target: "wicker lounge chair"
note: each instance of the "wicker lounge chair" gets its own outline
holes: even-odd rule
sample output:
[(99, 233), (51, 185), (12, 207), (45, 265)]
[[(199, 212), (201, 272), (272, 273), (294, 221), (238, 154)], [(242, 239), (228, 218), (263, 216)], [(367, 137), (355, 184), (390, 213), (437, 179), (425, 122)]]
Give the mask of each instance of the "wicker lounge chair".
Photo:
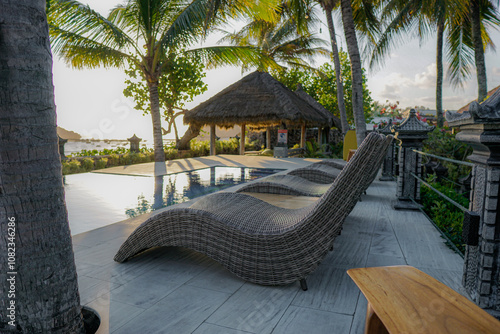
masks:
[(316, 268), (332, 246), (334, 239), (338, 234), (346, 217), (355, 205), (367, 177), (371, 176), (371, 167), (368, 162), (373, 161), (376, 148), (384, 142), (383, 136), (373, 133), (367, 137), (358, 150), (359, 154), (355, 155), (342, 171), (330, 188), (317, 202), (301, 209), (285, 209), (277, 207), (251, 196), (239, 193), (219, 192), (202, 198), (188, 208), (176, 208), (164, 211), (150, 218), (138, 227), (122, 245), (113, 260), (122, 262), (143, 251), (156, 246), (183, 246), (205, 254), (217, 261), (231, 272), (245, 280), (262, 285), (283, 285), (298, 281), (305, 282), (305, 277)]
[[(328, 190), (331, 184), (318, 183), (289, 173), (287, 174), (274, 175), (250, 183), (237, 190), (237, 192), (264, 193), (268, 193), (286, 195), (303, 196), (320, 197)], [(333, 170), (341, 172), (336, 166), (341, 166), (337, 162), (331, 161), (321, 161), (301, 169), (300, 175), (314, 175), (318, 178), (322, 177), (323, 181), (332, 178), (334, 181), (334, 174), (327, 172)], [(387, 148), (390, 144), (392, 140), (392, 136), (388, 136), (384, 142), (377, 150), (376, 160), (372, 162), (373, 169), (364, 187), (366, 189), (372, 183), (378, 172), (385, 156)]]
[(315, 183), (326, 184), (331, 184), (339, 174), (341, 170), (335, 167), (325, 164), (316, 163), (308, 166), (290, 171), (287, 175), (294, 175)]

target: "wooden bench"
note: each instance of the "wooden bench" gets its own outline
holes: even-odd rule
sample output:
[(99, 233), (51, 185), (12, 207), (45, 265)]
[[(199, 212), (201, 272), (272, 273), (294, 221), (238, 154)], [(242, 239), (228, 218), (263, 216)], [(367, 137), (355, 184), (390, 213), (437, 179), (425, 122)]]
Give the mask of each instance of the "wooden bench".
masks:
[(481, 333), (500, 333), (500, 322), (466, 298), (430, 276), (411, 266), (395, 266), (391, 267), (380, 267), (351, 269), (347, 272), (368, 300), (365, 333)]

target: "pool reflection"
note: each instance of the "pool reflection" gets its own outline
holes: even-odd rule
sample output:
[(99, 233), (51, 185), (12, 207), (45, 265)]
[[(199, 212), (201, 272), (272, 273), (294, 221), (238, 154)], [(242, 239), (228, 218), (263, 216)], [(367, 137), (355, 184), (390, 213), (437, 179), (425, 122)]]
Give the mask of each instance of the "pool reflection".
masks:
[(242, 183), (273, 174), (279, 171), (275, 169), (258, 169), (231, 167), (213, 167), (193, 171), (155, 177), (154, 192), (153, 198), (149, 200), (142, 194), (138, 196), (136, 208), (128, 208), (124, 213), (129, 217), (133, 217), (165, 207), (183, 202)]

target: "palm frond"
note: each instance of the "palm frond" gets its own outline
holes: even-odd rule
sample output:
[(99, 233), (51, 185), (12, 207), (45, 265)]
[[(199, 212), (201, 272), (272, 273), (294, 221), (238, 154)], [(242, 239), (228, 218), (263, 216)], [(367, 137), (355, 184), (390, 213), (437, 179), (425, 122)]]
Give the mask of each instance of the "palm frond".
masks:
[(471, 34), (470, 23), (465, 20), (459, 24), (455, 24), (449, 27), (449, 30), (447, 38), (447, 57), (449, 61), (449, 66), (447, 72), (448, 79), (453, 87), (462, 87), (465, 81), (470, 78), (475, 64), (475, 60), (472, 36)]
[(73, 67), (78, 69), (104, 67), (108, 68), (113, 67), (122, 67), (127, 60), (132, 59), (130, 55), (74, 33), (62, 30), (57, 27), (50, 26), (52, 36), (65, 41), (65, 43), (59, 43), (52, 49), (67, 63)]
[(381, 15), (387, 18), (385, 29), (380, 35), (379, 39), (374, 45), (369, 63), (370, 68), (382, 65), (385, 57), (395, 45), (404, 42), (410, 34), (418, 29), (418, 17), (415, 15), (418, 11), (418, 1), (404, 1), (392, 0), (387, 5)]
[[(134, 41), (130, 39), (128, 35), (112, 22), (93, 10), (88, 6), (73, 0), (52, 0), (48, 13), (48, 21), (50, 26), (58, 28), (63, 31), (69, 31), (86, 39), (111, 49), (120, 50), (134, 46)], [(61, 50), (66, 42), (64, 38), (68, 35), (64, 34), (59, 34), (56, 36), (52, 34), (52, 38), (51, 42), (53, 46), (59, 46)]]
[(216, 47), (207, 47), (189, 50), (185, 53), (197, 57), (204, 62), (209, 69), (228, 65), (237, 66), (243, 66), (241, 65), (252, 66), (262, 70), (264, 68), (269, 69), (276, 69), (280, 67), (275, 61), (264, 54), (258, 49), (250, 46), (220, 46)]

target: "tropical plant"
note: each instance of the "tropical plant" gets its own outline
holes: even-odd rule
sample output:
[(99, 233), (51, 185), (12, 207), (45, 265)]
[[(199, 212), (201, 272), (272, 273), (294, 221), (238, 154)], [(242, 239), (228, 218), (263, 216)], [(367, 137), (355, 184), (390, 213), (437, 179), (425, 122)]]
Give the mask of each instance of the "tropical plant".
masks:
[[(385, 30), (375, 44), (370, 63), (372, 67), (383, 62), (383, 57), (390, 52), (391, 46), (397, 43), (397, 36), (403, 41), (405, 36), (417, 34), (418, 38), (423, 39), (437, 31), (436, 62), (436, 106), (438, 121), (438, 126), (442, 127), (444, 122), (442, 106), (443, 66), (443, 49), (446, 44), (447, 56), (449, 60), (448, 77), (453, 86), (458, 87), (470, 76), (471, 68), (474, 63), (474, 56), (470, 4), (471, 0), (454, 1), (450, 0), (387, 0), (382, 2), (384, 7), (380, 16), (386, 18)], [(500, 23), (498, 16), (492, 7), (491, 1), (481, 1), (481, 26), (479, 36), (483, 39), (479, 42), (482, 46), (493, 45), (486, 29), (486, 25), (496, 25)], [(476, 66), (478, 70), (478, 85), (486, 84), (486, 74), (482, 75), (480, 59), (476, 57)], [(486, 88), (484, 88), (485, 93), (483, 99), (486, 95)], [(484, 64), (484, 54), (482, 58)]]
[[(250, 46), (261, 50), (262, 54), (272, 59), (283, 66), (306, 68), (311, 68), (309, 64), (306, 60), (313, 61), (314, 56), (323, 55), (329, 55), (328, 51), (322, 47), (326, 42), (307, 31), (298, 34), (299, 28), (297, 24), (296, 15), (291, 15), (290, 10), (286, 10), (282, 7), (278, 14), (278, 19), (273, 21), (269, 21), (256, 17), (248, 17), (246, 25), (237, 32), (230, 32), (221, 30), (225, 35), (218, 43), (223, 43), (227, 42), (233, 45), (246, 47)], [(256, 70), (268, 72), (275, 67), (268, 63), (262, 62)], [(314, 23), (311, 11), (305, 13), (309, 19), (310, 24)], [(243, 64), (243, 70), (249, 70), (253, 64)]]
[[(356, 136), (358, 145), (366, 138), (366, 123), (363, 106), (363, 77), (360, 54), (356, 34), (356, 26), (350, 0), (340, 0), (343, 24), (345, 37), (351, 65), (352, 89), (352, 102), (354, 121), (356, 128)], [(366, 5), (362, 8), (372, 8), (369, 5), (369, 1), (361, 1), (361, 4)], [(373, 17), (371, 14), (370, 15), (366, 15), (366, 17)], [(368, 13), (369, 11), (364, 12)]]
[[(313, 71), (305, 69), (289, 69), (280, 72), (276, 71), (272, 72), (273, 76), (291, 90), (295, 90), (300, 83), (303, 90), (311, 96), (328, 110), (338, 117), (340, 112), (338, 106), (338, 96), (336, 93), (336, 71), (330, 63), (325, 63), (317, 69), (324, 75), (319, 76)], [(341, 66), (341, 72), (344, 79), (343, 85), (344, 91), (344, 103), (348, 111), (347, 115), (347, 121), (352, 124), (355, 120), (352, 111), (352, 88), (351, 68), (349, 62), (347, 53), (341, 51), (339, 54)], [(370, 118), (373, 101), (367, 88), (366, 83), (366, 77), (363, 73), (363, 109), (365, 114), (365, 118)]]
[[(240, 12), (263, 14), (263, 9), (257, 9), (257, 3), (246, 0), (235, 1), (213, 0), (148, 0), (129, 0), (124, 4), (116, 6), (106, 17), (75, 0), (52, 0), (48, 13), (53, 50), (70, 65), (76, 68), (117, 67), (121, 68), (128, 65), (140, 70), (149, 90), (150, 113), (152, 118), (155, 155), (155, 162), (165, 162), (163, 147), (159, 94), (159, 81), (163, 74), (171, 69), (172, 54), (180, 54), (184, 57), (192, 57), (200, 59), (210, 67), (231, 64), (250, 63), (258, 65), (262, 62), (272, 62), (252, 47), (229, 47), (217, 46), (186, 50), (187, 48), (205, 36), (208, 28), (233, 14)], [(270, 1), (260, 1), (258, 5), (269, 5)]]
[[(179, 137), (175, 119), (185, 113), (185, 103), (192, 101), (195, 96), (201, 94), (207, 90), (207, 85), (202, 80), (206, 76), (203, 64), (197, 59), (184, 57), (182, 51), (178, 54), (170, 53), (167, 67), (163, 72), (158, 81), (158, 92), (160, 108), (165, 119), (168, 123), (168, 130), (163, 131), (164, 135), (169, 134), (173, 127), (177, 143)], [(131, 63), (125, 72), (129, 78), (125, 82), (127, 86), (124, 91), (125, 97), (132, 97), (136, 104), (134, 108), (146, 114), (150, 113), (149, 90), (143, 73), (136, 63)]]
[(325, 13), (330, 36), (331, 43), (332, 49), (332, 55), (334, 62), (335, 69), (336, 89), (337, 99), (340, 119), (341, 121), (341, 132), (345, 135), (349, 129), (349, 125), (347, 119), (346, 107), (345, 106), (344, 99), (343, 78), (341, 69), (340, 58), (336, 37), (335, 26), (333, 22), (332, 11), (335, 5), (339, 1), (331, 0), (317, 0), (323, 9)]
[(78, 284), (64, 194), (56, 128), (56, 116), (51, 68), (52, 60), (49, 48), (49, 40), (44, 0), (32, 0), (20, 1), (0, 0), (0, 40), (0, 89), (1, 93), (0, 104), (0, 249), (0, 290), (1, 300), (0, 333), (85, 333), (78, 290)]

